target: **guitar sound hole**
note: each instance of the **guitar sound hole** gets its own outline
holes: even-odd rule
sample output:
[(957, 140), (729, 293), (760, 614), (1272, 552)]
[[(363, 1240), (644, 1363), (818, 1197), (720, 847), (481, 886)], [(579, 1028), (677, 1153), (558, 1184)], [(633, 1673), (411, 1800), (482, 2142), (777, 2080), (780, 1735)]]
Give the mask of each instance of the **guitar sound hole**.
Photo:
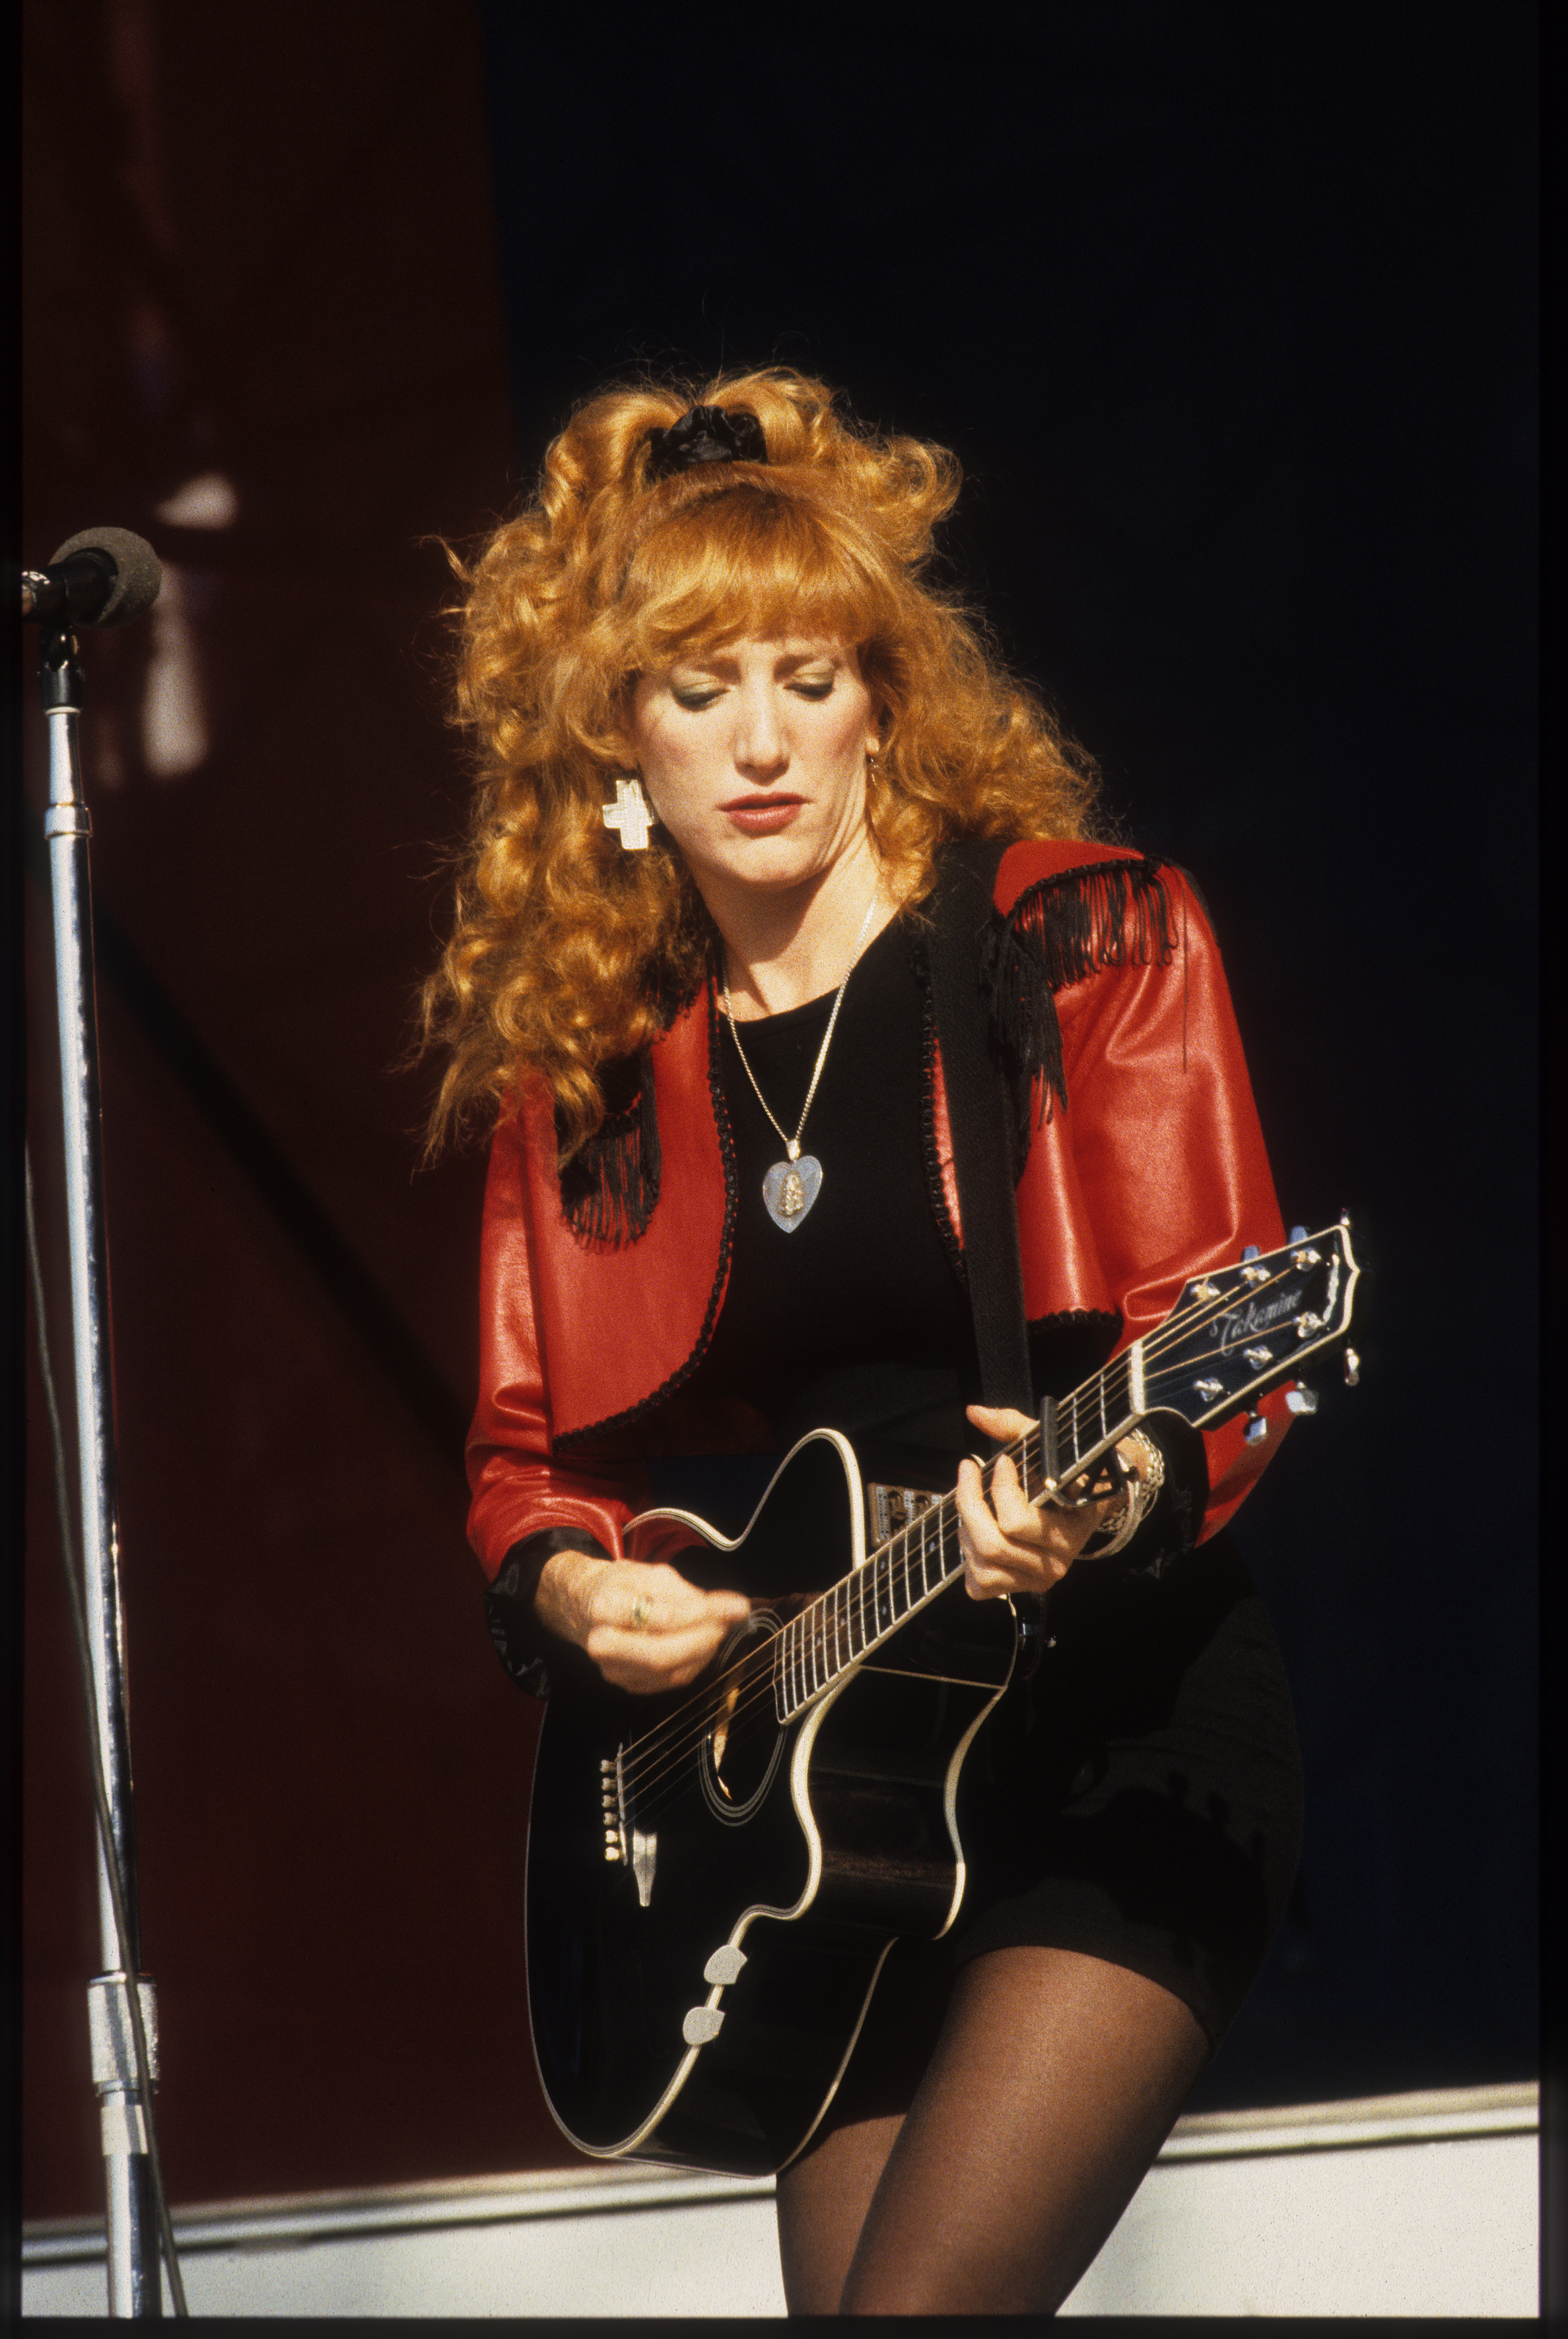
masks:
[(754, 1653), (778, 1628), (778, 1620), (767, 1612), (758, 1612), (743, 1624), (719, 1658), (717, 1677), (709, 1693), (710, 1709), (698, 1766), (704, 1798), (713, 1813), (729, 1824), (747, 1820), (764, 1798), (779, 1765), (784, 1736), (776, 1719), (770, 1669), (754, 1663), (739, 1670), (743, 1659)]

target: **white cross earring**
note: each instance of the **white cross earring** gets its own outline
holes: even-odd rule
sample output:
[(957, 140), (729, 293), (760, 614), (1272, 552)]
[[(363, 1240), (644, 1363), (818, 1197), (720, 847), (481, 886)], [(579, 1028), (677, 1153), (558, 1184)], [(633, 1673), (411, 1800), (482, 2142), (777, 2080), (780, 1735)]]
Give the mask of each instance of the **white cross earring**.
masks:
[(645, 850), (648, 844), (650, 826), (656, 817), (644, 792), (640, 775), (634, 772), (629, 777), (617, 774), (616, 780), (616, 802), (603, 807), (602, 815), (606, 827), (618, 832), (623, 851)]

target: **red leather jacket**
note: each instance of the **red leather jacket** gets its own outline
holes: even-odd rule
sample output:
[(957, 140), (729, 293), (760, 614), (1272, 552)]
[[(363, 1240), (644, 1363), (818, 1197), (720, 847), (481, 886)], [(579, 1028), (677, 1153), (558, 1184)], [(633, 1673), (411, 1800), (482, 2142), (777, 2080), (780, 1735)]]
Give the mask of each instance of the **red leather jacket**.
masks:
[[(702, 998), (680, 1014), (651, 1052), (662, 1164), (658, 1197), (641, 1237), (619, 1247), (583, 1240), (563, 1215), (550, 1100), (536, 1094), (498, 1129), (492, 1146), (483, 1223), (480, 1394), (468, 1444), (470, 1539), (491, 1581), (512, 1545), (547, 1528), (583, 1529), (620, 1557), (626, 1524), (649, 1500), (637, 1466), (638, 1453), (754, 1449), (757, 1423), (743, 1410), (683, 1401), (679, 1387), (705, 1352), (724, 1298), (727, 1270), (725, 1166), (710, 1083), (710, 1002)], [(1035, 1129), (1017, 1193), (1026, 1308), (1031, 1327), (1064, 1311), (1119, 1313), (1119, 1349), (1164, 1320), (1189, 1276), (1236, 1261), (1246, 1243), (1273, 1249), (1285, 1236), (1222, 968), (1205, 914), (1179, 871), (1161, 869), (1174, 950), (1143, 956), (1101, 936), (1092, 970), (1055, 992), (1067, 1100)], [(1277, 1391), (1264, 1405), (1268, 1437), (1247, 1446), (1239, 1420), (1204, 1435), (1209, 1491), (1199, 1541), (1229, 1518), (1275, 1449), (1290, 1417)], [(1001, 859), (993, 902), (1004, 917), (1030, 889), (1072, 883), (1072, 872), (1139, 857), (1076, 842), (1015, 844)], [(962, 1241), (940, 1055), (932, 1105), (947, 1211)]]

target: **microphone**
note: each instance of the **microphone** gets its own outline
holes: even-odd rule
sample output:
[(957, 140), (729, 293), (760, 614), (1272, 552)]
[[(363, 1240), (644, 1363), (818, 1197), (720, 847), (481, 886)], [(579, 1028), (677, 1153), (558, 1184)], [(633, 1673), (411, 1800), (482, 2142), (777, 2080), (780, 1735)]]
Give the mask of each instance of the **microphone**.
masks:
[(143, 538), (124, 529), (105, 527), (82, 531), (59, 547), (47, 569), (22, 571), (22, 619), (39, 623), (105, 627), (130, 624), (146, 612), (160, 595), (163, 570), (156, 554)]

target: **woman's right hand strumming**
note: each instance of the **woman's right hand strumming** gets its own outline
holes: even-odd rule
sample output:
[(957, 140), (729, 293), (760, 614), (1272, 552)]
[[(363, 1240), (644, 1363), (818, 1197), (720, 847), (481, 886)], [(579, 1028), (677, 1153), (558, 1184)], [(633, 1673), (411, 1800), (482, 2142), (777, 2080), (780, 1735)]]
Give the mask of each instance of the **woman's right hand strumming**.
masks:
[(566, 1552), (551, 1555), (541, 1573), (536, 1600), (537, 1616), (548, 1630), (583, 1648), (611, 1684), (632, 1693), (647, 1693), (682, 1687), (695, 1678), (714, 1658), (728, 1633), (749, 1615), (751, 1604), (741, 1593), (700, 1591), (667, 1564), (604, 1559), (588, 1554)]

